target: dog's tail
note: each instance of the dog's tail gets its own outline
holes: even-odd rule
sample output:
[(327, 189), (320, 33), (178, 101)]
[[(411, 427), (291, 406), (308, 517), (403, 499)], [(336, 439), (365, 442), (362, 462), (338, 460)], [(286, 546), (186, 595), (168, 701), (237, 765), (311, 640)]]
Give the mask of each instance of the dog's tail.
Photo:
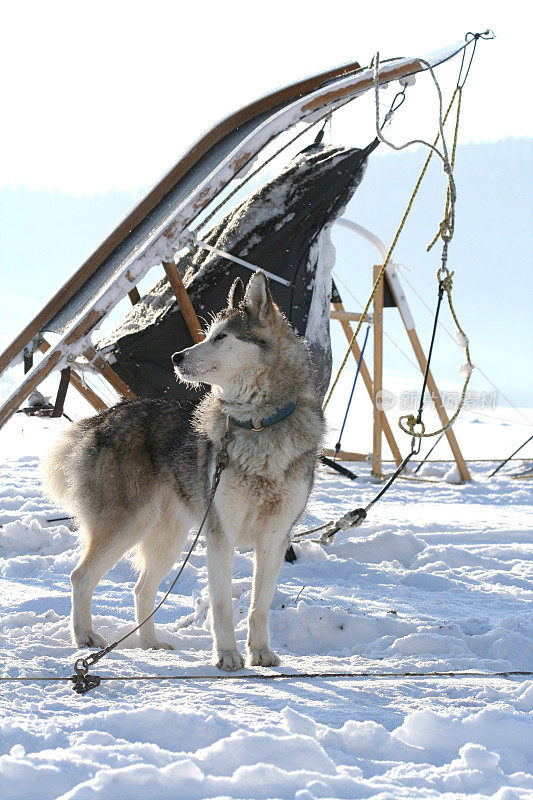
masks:
[(75, 424), (62, 432), (49, 451), (43, 458), (41, 462), (41, 469), (43, 482), (48, 494), (59, 506), (69, 510), (73, 510), (72, 494), (73, 490), (72, 479), (72, 459), (78, 437)]

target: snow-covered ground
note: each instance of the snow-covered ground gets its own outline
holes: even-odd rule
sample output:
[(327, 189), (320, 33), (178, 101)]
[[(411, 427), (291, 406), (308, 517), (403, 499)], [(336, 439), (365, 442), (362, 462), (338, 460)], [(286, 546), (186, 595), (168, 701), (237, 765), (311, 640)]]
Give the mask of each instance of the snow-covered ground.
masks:
[[(511, 800), (533, 797), (533, 681), (522, 678), (384, 678), (279, 680), (107, 682), (85, 696), (75, 695), (66, 683), (2, 683), (0, 783), (4, 800), (68, 799), (145, 800), (220, 798), (347, 798), (487, 798)], [(283, 566), (271, 612), (272, 639), (285, 671), (376, 671), (389, 673), (460, 670), (502, 671), (533, 670), (533, 535), (530, 516), (533, 488), (531, 481), (512, 478), (532, 464), (528, 460), (511, 462), (495, 479), (487, 480), (492, 464), (473, 464), (473, 483), (398, 481), (360, 529), (340, 534), (331, 548), (311, 543), (296, 545), (297, 562)], [(0, 433), (0, 592), (4, 675), (70, 675), (76, 654), (68, 639), (69, 575), (79, 556), (75, 535), (66, 524), (46, 522), (62, 513), (42, 496), (37, 459), (65, 421), (45, 421), (17, 416)], [(95, 671), (103, 675), (216, 675), (216, 669), (208, 665), (211, 641), (206, 622), (206, 575), (204, 547), (199, 547), (157, 620), (174, 652), (136, 650), (134, 638), (107, 657)], [(361, 477), (353, 483), (322, 468), (300, 529), (326, 521), (368, 501), (376, 490), (365, 465), (355, 466)], [(96, 629), (111, 642), (131, 626), (134, 574), (127, 560), (109, 572), (95, 592)], [(499, 408), (493, 414), (462, 423), (460, 439), (470, 455), (505, 456), (527, 436), (527, 427), (503, 425)], [(235, 559), (234, 607), (239, 643), (244, 650), (247, 605), (250, 597), (251, 553), (241, 551)], [(447, 473), (450, 465), (436, 464), (424, 471), (433, 481)]]

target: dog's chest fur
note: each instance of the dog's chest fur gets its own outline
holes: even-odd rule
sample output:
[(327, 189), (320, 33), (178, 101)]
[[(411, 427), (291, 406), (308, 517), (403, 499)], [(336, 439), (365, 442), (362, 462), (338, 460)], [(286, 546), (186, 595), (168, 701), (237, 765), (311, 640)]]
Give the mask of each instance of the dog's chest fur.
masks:
[[(227, 534), (240, 544), (251, 544), (257, 539), (258, 531), (273, 530), (289, 521), (291, 525), (302, 511), (313, 483), (314, 470), (322, 433), (321, 409), (306, 405), (298, 406), (291, 416), (258, 432), (235, 427), (232, 431), (234, 437), (227, 447), (229, 462), (221, 477), (220, 485), (215, 498), (215, 504), (222, 526)], [(226, 429), (226, 418), (220, 411), (213, 408), (210, 429), (205, 431), (213, 443), (213, 453), (218, 451)]]

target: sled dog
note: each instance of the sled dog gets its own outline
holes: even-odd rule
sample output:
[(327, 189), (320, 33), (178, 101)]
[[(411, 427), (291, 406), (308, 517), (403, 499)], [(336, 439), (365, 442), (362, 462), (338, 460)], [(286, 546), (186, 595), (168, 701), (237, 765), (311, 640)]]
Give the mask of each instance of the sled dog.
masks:
[[(215, 458), (228, 424), (235, 438), (228, 445), (229, 464), (223, 472), (205, 528), (213, 642), (213, 663), (228, 671), (243, 667), (234, 632), (231, 583), (235, 546), (255, 548), (251, 607), (248, 620), (247, 647), (250, 665), (277, 666), (280, 660), (270, 647), (268, 616), (277, 577), (290, 541), (290, 530), (307, 504), (325, 426), (307, 345), (294, 331), (272, 299), (266, 275), (255, 272), (246, 288), (238, 278), (230, 289), (227, 307), (213, 319), (202, 342), (172, 355), (176, 377), (193, 384), (206, 383), (212, 388), (196, 406), (174, 401), (148, 399), (123, 402), (91, 418), (73, 424), (58, 440), (43, 462), (45, 484), (54, 500), (75, 515), (84, 547), (83, 556), (71, 575), (72, 589), (71, 632), (77, 647), (106, 647), (106, 641), (92, 628), (91, 597), (102, 576), (130, 550), (140, 574), (134, 592), (137, 624), (154, 609), (159, 584), (181, 554), (188, 531), (199, 524), (207, 508), (215, 465)], [(139, 631), (141, 647), (172, 649), (172, 645), (157, 640), (153, 617)]]

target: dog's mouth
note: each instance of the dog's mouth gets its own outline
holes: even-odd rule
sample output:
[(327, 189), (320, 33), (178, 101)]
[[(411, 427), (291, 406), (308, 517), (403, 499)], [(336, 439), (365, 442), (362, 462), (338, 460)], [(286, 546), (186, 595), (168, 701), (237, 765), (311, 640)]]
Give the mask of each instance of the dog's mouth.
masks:
[(202, 377), (215, 371), (215, 367), (209, 367), (201, 365), (198, 365), (194, 368), (180, 366), (178, 367), (174, 367), (174, 371), (178, 379), (180, 379), (191, 382), (192, 381), (201, 381)]

